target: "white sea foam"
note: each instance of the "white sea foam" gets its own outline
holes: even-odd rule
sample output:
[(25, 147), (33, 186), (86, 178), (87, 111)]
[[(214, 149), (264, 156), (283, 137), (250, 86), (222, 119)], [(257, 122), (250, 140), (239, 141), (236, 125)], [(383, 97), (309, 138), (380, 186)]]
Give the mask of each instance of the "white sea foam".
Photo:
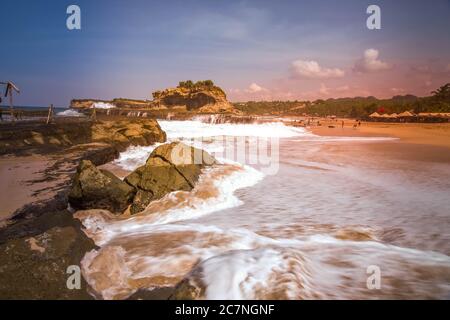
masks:
[(192, 138), (206, 137), (225, 136), (263, 137), (292, 137), (310, 134), (305, 129), (286, 126), (282, 123), (278, 122), (258, 124), (232, 124), (228, 123), (222, 124), (215, 124), (205, 123), (198, 121), (159, 121), (160, 126), (167, 134), (168, 138), (183, 138), (187, 139)]
[(85, 115), (77, 111), (72, 109), (67, 109), (69, 110), (62, 111), (57, 113), (57, 116), (74, 117), (82, 117)]
[[(213, 222), (220, 214), (212, 214), (224, 209), (238, 206), (243, 202), (235, 194), (237, 190), (255, 185), (265, 177), (261, 172), (251, 167), (224, 157), (217, 157), (223, 164), (206, 169), (191, 192), (180, 191), (172, 193), (157, 201), (152, 202), (143, 213), (130, 217), (115, 217), (103, 211), (78, 212), (75, 216), (81, 220), (87, 233), (101, 249), (89, 252), (82, 261), (83, 275), (94, 290), (105, 299), (125, 299), (138, 290), (164, 286), (173, 286), (185, 277), (195, 283), (202, 283), (205, 295), (201, 298), (216, 299), (318, 299), (343, 299), (417, 297), (448, 297), (449, 286), (442, 281), (450, 276), (450, 257), (432, 252), (403, 248), (378, 242), (378, 238), (368, 233), (364, 240), (358, 239), (365, 229), (340, 230), (338, 226), (328, 227), (330, 233), (324, 232), (325, 227), (319, 225), (316, 234), (302, 236), (300, 230), (290, 238), (281, 236), (287, 226), (271, 224), (270, 235), (263, 233), (259, 234), (258, 227), (235, 227), (232, 223), (222, 224)], [(181, 140), (211, 152), (219, 153), (228, 147), (214, 138), (220, 136), (248, 136), (247, 142), (254, 138), (269, 138), (274, 136), (291, 139), (293, 144), (305, 141), (377, 141), (384, 138), (372, 138), (318, 137), (301, 128), (288, 127), (280, 123), (258, 124), (207, 124), (196, 121), (160, 121), (161, 127), (166, 131), (169, 141)], [(116, 160), (116, 164), (127, 170), (132, 170), (144, 163), (155, 146), (145, 147), (131, 147)], [(365, 286), (367, 278), (366, 268), (373, 264), (381, 266), (383, 275), (382, 290), (370, 291)], [(286, 218), (277, 208), (271, 207), (269, 201), (267, 211), (272, 210), (280, 215), (280, 221)], [(194, 138), (209, 137), (209, 141), (200, 145)], [(414, 284), (414, 294), (405, 289)], [(309, 165), (314, 164), (304, 160), (301, 164)], [(252, 224), (252, 211), (247, 217)], [(239, 217), (231, 213), (230, 219)], [(230, 210), (221, 213), (230, 214)], [(443, 285), (436, 286), (437, 281)]]
[[(100, 250), (90, 252), (82, 262), (83, 272), (89, 284), (105, 299), (126, 298), (140, 288), (150, 288), (167, 285), (172, 286), (179, 282), (185, 275), (191, 284), (203, 287), (206, 294), (200, 298), (214, 299), (346, 299), (379, 297), (384, 298), (406, 297), (408, 293), (401, 290), (403, 285), (407, 286), (414, 280), (416, 297), (424, 296), (441, 297), (449, 290), (448, 283), (436, 288), (427, 280), (439, 272), (443, 278), (450, 276), (449, 257), (442, 254), (398, 247), (371, 241), (350, 241), (337, 239), (327, 235), (307, 237), (303, 240), (295, 239), (275, 239), (259, 235), (247, 229), (222, 229), (216, 226), (191, 223), (185, 224), (166, 224), (146, 225), (139, 220), (140, 227), (115, 236), (102, 245)], [(397, 280), (393, 282), (384, 281), (382, 290), (374, 292), (365, 288), (367, 266), (373, 264), (382, 266), (383, 277)], [(395, 267), (403, 262), (403, 268)], [(343, 287), (347, 290), (336, 290)], [(425, 278), (417, 277), (417, 273)]]
[(113, 161), (113, 165), (114, 164), (120, 167), (125, 170), (132, 171), (138, 167), (144, 165), (151, 153), (155, 148), (161, 145), (161, 143), (157, 143), (149, 146), (132, 146), (128, 147), (125, 151), (120, 153), (119, 157)]
[(93, 103), (93, 104), (91, 108), (102, 109), (111, 109), (116, 108), (116, 106), (112, 104), (103, 102), (97, 102)]
[(248, 166), (233, 165), (227, 164), (206, 169), (200, 177), (198, 182), (193, 190), (189, 192), (183, 191), (172, 192), (161, 199), (153, 202), (141, 214), (125, 220), (109, 220), (101, 215), (90, 215), (82, 219), (84, 225), (89, 233), (94, 237), (97, 244), (101, 245), (111, 240), (115, 237), (130, 233), (144, 232), (155, 225), (165, 224), (180, 221), (194, 219), (221, 210), (238, 206), (242, 203), (235, 195), (235, 191), (244, 188), (254, 185), (263, 179), (264, 175), (260, 172)]

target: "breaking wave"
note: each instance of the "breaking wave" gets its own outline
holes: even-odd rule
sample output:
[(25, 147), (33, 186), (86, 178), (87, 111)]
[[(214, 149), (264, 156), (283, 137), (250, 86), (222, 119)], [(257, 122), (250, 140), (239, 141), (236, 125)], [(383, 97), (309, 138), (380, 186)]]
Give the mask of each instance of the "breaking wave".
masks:
[[(161, 128), (166, 132), (169, 142), (181, 140), (215, 154), (221, 163), (204, 169), (194, 190), (173, 192), (150, 204), (143, 213), (132, 216), (115, 216), (104, 210), (79, 211), (74, 216), (82, 221), (85, 233), (101, 248), (87, 253), (82, 261), (82, 273), (97, 299), (126, 299), (139, 290), (148, 290), (161, 287), (174, 287), (182, 281), (197, 290), (177, 293), (182, 297), (201, 299), (359, 299), (446, 298), (450, 290), (450, 258), (443, 254), (400, 247), (383, 243), (382, 230), (361, 226), (329, 224), (313, 224), (312, 230), (305, 232), (307, 221), (302, 221), (298, 229), (293, 225), (288, 225), (291, 218), (275, 207), (267, 207), (278, 215), (276, 221), (269, 222), (266, 232), (263, 226), (255, 227), (251, 205), (245, 217), (240, 217), (239, 206), (243, 204), (241, 197), (247, 187), (255, 188), (266, 176), (255, 168), (219, 155), (228, 147), (216, 138), (246, 136), (245, 144), (253, 138), (268, 139), (274, 137), (300, 143), (304, 141), (378, 141), (386, 138), (317, 137), (303, 128), (288, 127), (280, 123), (248, 124), (213, 124), (196, 121), (160, 121)], [(130, 147), (113, 163), (129, 172), (144, 163), (155, 147)], [(380, 266), (383, 277), (381, 290), (367, 290), (367, 266)], [(274, 195), (258, 193), (258, 198), (248, 200), (264, 204), (264, 198)], [(247, 225), (233, 226), (233, 219), (248, 219)], [(222, 224), (219, 215), (225, 213), (226, 224)], [(292, 206), (302, 209), (294, 197)], [(309, 188), (300, 181), (297, 188)], [(202, 138), (200, 146), (195, 138)], [(185, 296), (197, 292), (196, 296)]]

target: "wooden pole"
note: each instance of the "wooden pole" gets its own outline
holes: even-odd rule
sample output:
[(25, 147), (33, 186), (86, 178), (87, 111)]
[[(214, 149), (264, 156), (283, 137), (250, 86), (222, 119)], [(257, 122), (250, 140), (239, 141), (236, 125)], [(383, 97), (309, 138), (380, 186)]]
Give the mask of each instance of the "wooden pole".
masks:
[(51, 120), (52, 122), (53, 120), (53, 105), (52, 103), (49, 107), (48, 117), (47, 118), (47, 122), (45, 123), (49, 124)]
[(7, 91), (9, 88), (9, 94), (10, 110), (11, 116), (13, 124), (15, 123), (14, 113), (13, 102), (12, 91), (13, 89), (11, 85), (7, 85)]

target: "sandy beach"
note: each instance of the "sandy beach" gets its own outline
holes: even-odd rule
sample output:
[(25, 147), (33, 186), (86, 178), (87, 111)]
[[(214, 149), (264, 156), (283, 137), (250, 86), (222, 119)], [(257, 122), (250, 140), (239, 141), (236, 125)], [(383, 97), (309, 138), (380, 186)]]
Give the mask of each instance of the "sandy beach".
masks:
[(0, 222), (6, 219), (12, 215), (14, 211), (29, 203), (51, 198), (54, 194), (51, 190), (55, 183), (44, 181), (38, 182), (44, 178), (46, 168), (51, 166), (52, 161), (48, 157), (37, 155), (31, 156), (5, 156), (0, 159), (0, 174), (1, 178), (0, 191)]
[[(355, 120), (347, 119), (339, 119), (335, 121), (324, 119), (320, 119), (321, 126), (311, 126), (310, 128), (313, 133), (323, 136), (354, 136), (395, 137), (406, 143), (439, 146), (450, 148), (450, 123), (431, 124), (423, 123), (390, 123), (368, 122), (361, 122), (361, 125), (354, 128)], [(342, 128), (342, 121), (344, 121), (344, 128)], [(329, 128), (329, 126), (334, 126), (334, 128)]]

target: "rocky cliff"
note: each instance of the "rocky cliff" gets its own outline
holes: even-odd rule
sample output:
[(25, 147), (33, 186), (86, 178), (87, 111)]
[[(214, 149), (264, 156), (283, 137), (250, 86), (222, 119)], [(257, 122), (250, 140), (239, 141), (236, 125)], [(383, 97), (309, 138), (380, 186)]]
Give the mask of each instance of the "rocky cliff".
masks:
[(194, 82), (189, 80), (180, 82), (176, 88), (169, 88), (159, 91), (153, 92), (153, 101), (147, 100), (139, 100), (120, 98), (110, 100), (84, 99), (75, 99), (71, 100), (70, 107), (75, 109), (82, 110), (89, 109), (96, 105), (100, 108), (105, 105), (121, 109), (154, 110), (162, 110), (185, 111), (199, 113), (230, 113), (235, 114), (240, 112), (228, 101), (225, 92), (219, 87), (209, 80)]
[(70, 108), (81, 110), (89, 109), (93, 107), (94, 104), (101, 105), (101, 104), (106, 105), (110, 105), (113, 107), (130, 109), (129, 108), (141, 109), (152, 108), (156, 107), (152, 101), (120, 98), (116, 98), (112, 100), (87, 99), (72, 99), (70, 103)]
[(235, 113), (236, 111), (232, 105), (227, 100), (225, 92), (219, 87), (214, 85), (212, 81), (207, 80), (194, 83), (191, 81), (180, 82), (179, 86), (175, 88), (169, 88), (161, 91), (157, 91), (153, 93), (154, 100), (155, 104), (169, 108), (175, 108), (184, 109), (188, 111), (195, 111), (201, 113), (222, 113), (226, 112)]

